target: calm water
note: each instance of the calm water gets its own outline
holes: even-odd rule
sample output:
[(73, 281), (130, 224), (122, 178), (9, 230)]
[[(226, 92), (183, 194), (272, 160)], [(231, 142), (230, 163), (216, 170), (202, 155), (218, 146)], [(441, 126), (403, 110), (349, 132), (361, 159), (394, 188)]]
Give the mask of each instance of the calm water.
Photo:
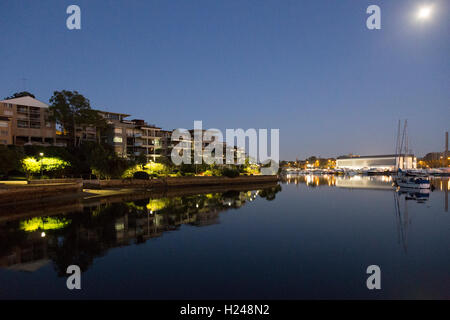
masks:
[[(393, 191), (388, 177), (356, 177), (348, 178), (307, 176), (289, 179), (277, 187), (259, 190), (219, 192), (151, 199), (137, 195), (119, 202), (96, 200), (12, 209), (1, 208), (0, 223), (0, 298), (113, 298), (184, 299), (252, 298), (257, 299), (354, 298), (450, 298), (450, 213), (448, 209), (449, 179), (433, 180), (434, 191), (427, 194), (411, 194)], [(66, 287), (66, 267), (77, 263), (82, 269), (82, 290), (69, 291)], [(379, 265), (382, 273), (381, 290), (374, 292), (366, 289), (366, 267), (373, 264)]]

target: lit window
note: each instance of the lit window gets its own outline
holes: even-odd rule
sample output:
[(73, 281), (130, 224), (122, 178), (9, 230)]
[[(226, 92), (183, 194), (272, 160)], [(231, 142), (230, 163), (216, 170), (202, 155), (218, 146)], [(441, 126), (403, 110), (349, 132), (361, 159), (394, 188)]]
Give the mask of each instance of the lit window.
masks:
[(113, 140), (115, 144), (116, 143), (122, 143), (122, 137), (115, 136)]

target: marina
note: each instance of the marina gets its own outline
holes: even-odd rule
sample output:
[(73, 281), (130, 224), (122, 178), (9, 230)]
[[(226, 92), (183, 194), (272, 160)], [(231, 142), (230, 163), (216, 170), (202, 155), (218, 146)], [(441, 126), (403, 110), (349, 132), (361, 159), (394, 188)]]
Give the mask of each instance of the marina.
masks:
[[(448, 270), (450, 266), (448, 194), (449, 178), (431, 178), (433, 188), (423, 191), (393, 189), (391, 176), (351, 176), (322, 174), (318, 175), (297, 175), (284, 178), (279, 185), (248, 190), (201, 190), (185, 193), (126, 195), (69, 204), (42, 204), (40, 209), (26, 216), (17, 211), (2, 215), (0, 222), (1, 245), (0, 252), (0, 299), (34, 298), (55, 298), (72, 299), (117, 298), (125, 294), (132, 299), (221, 299), (233, 294), (237, 299), (372, 298), (400, 299), (421, 298), (449, 298)], [(365, 268), (373, 262), (381, 266), (383, 274), (382, 291), (372, 292), (365, 288)], [(79, 264), (83, 271), (82, 290), (74, 292), (65, 289), (66, 269), (69, 264)], [(415, 290), (409, 290), (413, 282)]]

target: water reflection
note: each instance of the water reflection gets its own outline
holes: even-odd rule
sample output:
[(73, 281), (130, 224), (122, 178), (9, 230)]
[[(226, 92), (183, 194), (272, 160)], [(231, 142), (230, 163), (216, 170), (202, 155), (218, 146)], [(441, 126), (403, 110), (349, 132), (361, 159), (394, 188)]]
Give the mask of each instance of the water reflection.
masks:
[(324, 175), (295, 175), (285, 177), (284, 183), (289, 184), (303, 184), (309, 187), (314, 188), (324, 186), (330, 186), (340, 188), (358, 189), (381, 190), (392, 192), (394, 197), (395, 218), (398, 237), (398, 242), (406, 253), (408, 248), (408, 231), (412, 223), (412, 220), (409, 214), (408, 203), (412, 203), (424, 204), (428, 201), (432, 192), (444, 192), (444, 211), (448, 213), (448, 192), (450, 188), (450, 181), (448, 177), (438, 178), (435, 177), (431, 178), (432, 189), (416, 189), (394, 188), (392, 182), (392, 176), (346, 176)]
[[(307, 186), (312, 188), (324, 186), (332, 186), (340, 188), (360, 189), (383, 190), (390, 191), (394, 190), (392, 176), (347, 176), (325, 175), (289, 175), (283, 178), (283, 183), (290, 184), (304, 184)], [(444, 208), (445, 212), (448, 212), (448, 194), (450, 187), (450, 179), (447, 177), (431, 177), (431, 190), (397, 189), (399, 196), (404, 196), (406, 200), (414, 200), (417, 202), (425, 202), (430, 196), (430, 192), (444, 192)]]
[(392, 190), (392, 176), (344, 176), (328, 175), (324, 175), (300, 175), (286, 176), (283, 181), (288, 184), (305, 184), (310, 187), (330, 186), (334, 186), (344, 188), (352, 188), (375, 189), (379, 189)]
[(52, 261), (58, 276), (66, 276), (66, 267), (76, 263), (84, 272), (92, 265), (95, 258), (102, 256), (111, 248), (143, 243), (152, 238), (160, 237), (163, 233), (176, 230), (183, 225), (189, 225), (199, 227), (207, 226), (219, 223), (219, 214), (227, 210), (239, 208), (259, 197), (270, 201), (275, 199), (277, 193), (281, 191), (281, 186), (278, 185), (264, 189), (245, 191), (232, 191), (159, 198), (140, 198), (130, 201), (112, 202), (102, 201), (82, 206), (77, 212), (62, 210), (56, 213), (54, 207), (51, 215), (22, 218), (3, 216), (0, 225), (0, 267), (16, 270), (33, 272)]
[[(350, 176), (322, 175), (288, 175), (283, 178), (283, 183), (290, 184), (305, 184), (306, 186), (314, 188), (324, 186), (332, 186), (340, 188), (362, 189), (385, 190), (393, 190), (393, 180), (391, 176), (360, 176), (362, 175)], [(431, 177), (431, 192), (436, 191), (443, 191), (446, 195), (446, 199), (448, 199), (448, 192), (450, 188), (450, 181), (448, 177)], [(402, 189), (399, 193), (417, 193), (414, 190)], [(418, 193), (425, 194), (429, 194), (430, 190), (422, 190)], [(448, 203), (447, 205), (447, 211), (448, 209)]]

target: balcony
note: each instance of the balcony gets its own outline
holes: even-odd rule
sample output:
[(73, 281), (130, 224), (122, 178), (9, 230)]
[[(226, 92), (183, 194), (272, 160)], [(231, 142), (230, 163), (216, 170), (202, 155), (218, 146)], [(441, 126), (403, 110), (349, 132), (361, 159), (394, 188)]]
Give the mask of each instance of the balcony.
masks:
[(17, 127), (20, 128), (28, 128), (29, 126), (28, 122), (26, 121), (22, 121), (18, 120), (17, 123)]
[(41, 127), (41, 126), (40, 122), (31, 122), (30, 124), (30, 128), (40, 129)]
[(53, 144), (54, 146), (61, 147), (67, 147), (67, 143), (63, 142), (57, 142)]
[(143, 133), (143, 137), (149, 138), (153, 138), (157, 137), (159, 138), (163, 136), (161, 132), (148, 132), (150, 131)]

